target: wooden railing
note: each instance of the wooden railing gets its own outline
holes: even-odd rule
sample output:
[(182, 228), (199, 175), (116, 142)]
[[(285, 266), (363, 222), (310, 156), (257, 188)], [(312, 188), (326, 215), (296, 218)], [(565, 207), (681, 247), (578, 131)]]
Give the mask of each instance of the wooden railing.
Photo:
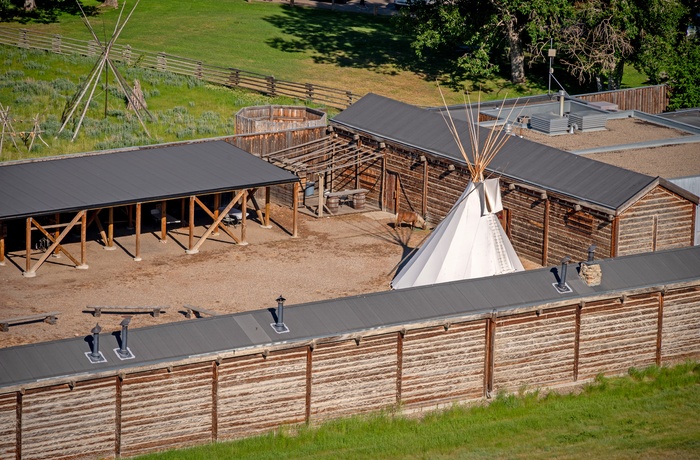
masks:
[[(273, 76), (265, 75), (236, 68), (215, 66), (196, 60), (160, 52), (137, 50), (128, 45), (114, 44), (109, 57), (114, 60), (125, 64), (188, 76), (211, 83), (231, 87), (243, 88), (259, 92), (273, 97), (284, 96), (345, 110), (360, 97), (353, 92), (309, 83), (300, 83), (277, 79)], [(77, 54), (85, 56), (97, 56), (101, 51), (100, 45), (94, 40), (89, 41), (74, 39), (55, 34), (48, 34), (27, 29), (0, 27), (0, 44), (29, 49), (36, 49), (61, 54)]]

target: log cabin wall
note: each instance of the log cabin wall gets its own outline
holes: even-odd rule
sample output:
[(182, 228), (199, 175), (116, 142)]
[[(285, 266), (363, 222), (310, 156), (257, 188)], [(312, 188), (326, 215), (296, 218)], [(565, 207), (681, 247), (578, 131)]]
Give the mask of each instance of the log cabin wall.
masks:
[(508, 235), (512, 245), (518, 255), (534, 262), (541, 263), (543, 258), (545, 237), (545, 216), (547, 212), (546, 199), (542, 199), (539, 193), (517, 188), (512, 190), (502, 187), (502, 201), (504, 209), (510, 214), (510, 226)]
[(266, 357), (263, 353), (223, 360), (218, 369), (217, 412), (217, 439), (220, 440), (246, 437), (268, 432), (280, 426), (303, 423), (306, 417), (307, 359), (307, 348), (294, 348), (289, 350), (271, 351)]
[(620, 215), (618, 249), (616, 255), (625, 255), (693, 245), (694, 235), (694, 226), (693, 203), (662, 187), (657, 186)]
[(579, 346), (578, 379), (594, 378), (597, 374), (614, 374), (623, 372), (631, 367), (642, 368), (655, 364), (657, 343), (659, 302), (657, 294), (652, 293), (628, 297), (624, 300), (619, 298), (596, 302), (586, 303), (581, 309)]
[(659, 294), (662, 305), (660, 348), (660, 355), (659, 360), (663, 362), (672, 362), (679, 361), (696, 356), (700, 347), (700, 287), (696, 286), (687, 288), (669, 291), (664, 295)]
[(17, 419), (18, 406), (17, 402), (23, 395), (14, 392), (9, 394), (0, 395), (0, 458), (5, 459), (13, 459), (18, 456), (17, 449), (17, 432), (18, 426)]
[(120, 455), (125, 456), (133, 456), (158, 450), (180, 448), (212, 441), (212, 409), (213, 403), (211, 361), (190, 365), (173, 367), (135, 374), (127, 374), (121, 383), (121, 398)]
[(428, 406), (433, 407), (459, 401), (473, 400), (484, 397), (484, 373), (486, 358), (485, 343), (486, 323), (482, 320), (471, 322), (406, 331), (403, 337), (400, 351), (401, 373), (399, 377), (400, 389), (400, 399), (404, 407), (409, 410)]
[(21, 398), (21, 459), (44, 459), (112, 457), (115, 453), (115, 441), (116, 393), (115, 378), (75, 382), (75, 385), (66, 384), (37, 389), (27, 390)]
[(568, 383), (574, 381), (574, 369), (576, 334), (576, 305), (539, 312), (533, 312), (496, 319), (493, 380), (494, 390), (512, 392), (517, 391), (524, 386), (531, 388)]
[(578, 212), (574, 209), (575, 204), (551, 197), (549, 201), (549, 206), (547, 252), (544, 265), (557, 265), (564, 257), (569, 256), (574, 260), (588, 260), (587, 248), (592, 244), (596, 245), (595, 257), (599, 258), (612, 257), (612, 221), (598, 213), (594, 213), (583, 207)]
[(310, 390), (310, 421), (315, 423), (330, 419), (379, 410), (395, 405), (397, 401), (397, 338), (394, 333), (367, 338), (318, 344), (313, 351)]
[(700, 357), (700, 284), (686, 283), (674, 288), (650, 288), (602, 300), (598, 297), (575, 304), (561, 303), (468, 316), (448, 322), (391, 326), (391, 331), (366, 331), (367, 336), (329, 338), (327, 342), (305, 341), (276, 345), (273, 350), (253, 349), (229, 358), (202, 357), (186, 364), (159, 364), (160, 368), (92, 379), (88, 376), (73, 383), (42, 384), (0, 395), (0, 453), (2, 457), (35, 459), (117, 457), (253, 435), (283, 426), (325, 420), (402, 405), (409, 412), (519, 389), (567, 385), (603, 374), (616, 375), (633, 368)]

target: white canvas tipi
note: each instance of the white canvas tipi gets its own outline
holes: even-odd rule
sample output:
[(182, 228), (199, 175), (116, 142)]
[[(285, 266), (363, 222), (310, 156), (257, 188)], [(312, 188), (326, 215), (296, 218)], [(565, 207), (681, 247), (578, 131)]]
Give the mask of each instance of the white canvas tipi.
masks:
[(480, 143), (478, 126), (474, 123), (469, 109), (467, 113), (471, 152), (471, 158), (467, 155), (451, 116), (446, 122), (467, 164), (471, 179), (462, 195), (443, 221), (436, 227), (420, 248), (400, 270), (392, 282), (392, 288), (397, 289), (508, 273), (524, 269), (496, 215), (502, 208), (499, 179), (483, 180), (486, 167), (508, 139), (508, 135), (494, 125), (484, 143)]
[(524, 270), (496, 215), (502, 208), (498, 179), (490, 179), (477, 183), (470, 181), (465, 191), (450, 212), (433, 231), (420, 248), (399, 272), (392, 282), (392, 288), (397, 289), (507, 273)]

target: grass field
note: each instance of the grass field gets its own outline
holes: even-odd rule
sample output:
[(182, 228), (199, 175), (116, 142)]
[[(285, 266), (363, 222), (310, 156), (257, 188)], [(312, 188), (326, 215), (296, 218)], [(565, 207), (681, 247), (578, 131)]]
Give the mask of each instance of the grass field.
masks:
[[(119, 43), (143, 50), (168, 53), (198, 59), (210, 64), (239, 68), (298, 82), (309, 82), (364, 94), (373, 92), (414, 104), (432, 106), (442, 104), (434, 80), (447, 70), (442, 59), (418, 60), (410, 48), (409, 38), (399, 31), (390, 17), (351, 13), (304, 7), (290, 7), (281, 3), (238, 0), (172, 0), (166, 1), (142, 0), (120, 36)], [(485, 100), (546, 92), (546, 69), (541, 70), (529, 85), (513, 85), (503, 78), (483, 83)], [(3, 24), (3, 26), (24, 27), (86, 40), (92, 39), (79, 16), (63, 14), (59, 22), (47, 24)], [(100, 9), (98, 14), (89, 19), (99, 37), (110, 37), (120, 10)], [(450, 93), (447, 98), (454, 103), (462, 103), (461, 93)], [(102, 3), (92, 0), (85, 0), (84, 4), (95, 7)]]
[(671, 368), (652, 367), (642, 371), (630, 370), (629, 376), (618, 378), (599, 377), (576, 394), (526, 392), (521, 395), (498, 396), (490, 405), (469, 408), (459, 407), (427, 415), (421, 419), (387, 415), (354, 418), (336, 421), (314, 428), (303, 428), (296, 433), (285, 431), (261, 437), (139, 457), (143, 460), (246, 459), (339, 459), (464, 459), (632, 459), (643, 458), (666, 459), (700, 459), (700, 364), (691, 362)]

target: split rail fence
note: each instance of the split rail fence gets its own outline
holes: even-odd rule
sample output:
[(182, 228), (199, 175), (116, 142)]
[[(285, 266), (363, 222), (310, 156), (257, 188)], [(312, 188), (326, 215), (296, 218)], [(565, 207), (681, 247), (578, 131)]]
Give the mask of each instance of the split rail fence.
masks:
[(97, 375), (69, 376), (0, 391), (0, 458), (33, 459), (66, 458), (113, 458), (261, 434), (286, 425), (321, 422), (329, 419), (397, 407), (406, 412), (425, 410), (526, 388), (568, 386), (592, 379), (599, 374), (620, 374), (632, 367), (642, 368), (700, 356), (700, 283), (694, 281), (606, 294), (454, 318), (391, 326), (332, 337), (285, 342), (278, 345), (197, 357)]
[[(129, 65), (192, 77), (211, 83), (233, 88), (242, 88), (255, 91), (272, 97), (283, 96), (340, 109), (345, 109), (360, 97), (350, 91), (307, 83), (301, 83), (281, 80), (271, 76), (235, 68), (210, 65), (201, 61), (164, 53), (139, 50), (127, 45), (114, 44), (110, 54), (111, 59)], [(77, 54), (85, 56), (97, 56), (103, 51), (95, 40), (88, 41), (64, 37), (58, 34), (48, 34), (27, 29), (0, 27), (0, 44), (29, 49), (36, 49), (61, 54)]]

